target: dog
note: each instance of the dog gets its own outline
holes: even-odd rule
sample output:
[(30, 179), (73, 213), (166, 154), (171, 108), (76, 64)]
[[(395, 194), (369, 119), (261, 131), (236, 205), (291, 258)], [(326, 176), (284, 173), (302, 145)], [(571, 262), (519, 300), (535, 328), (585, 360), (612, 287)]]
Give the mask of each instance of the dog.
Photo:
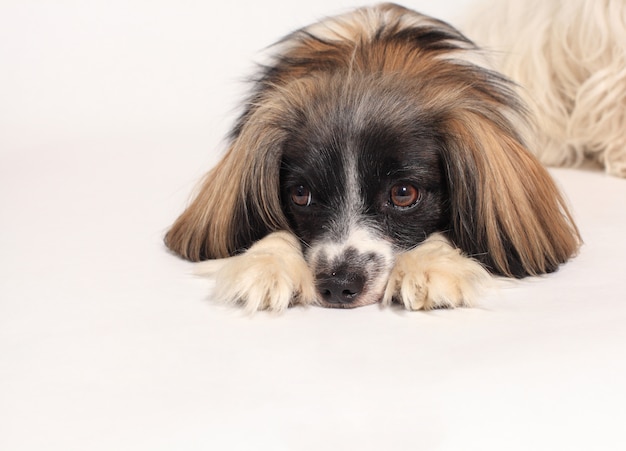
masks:
[(530, 107), (538, 125), (536, 155), (544, 164), (552, 166), (575, 166), (598, 164), (610, 175), (626, 178), (626, 3), (622, 0), (529, 0), (522, 2), (514, 0), (489, 1), (475, 8), (464, 29), (481, 47), (489, 49), (496, 67), (520, 86), (519, 93)]
[(352, 308), (375, 303), (398, 303), (410, 311), (471, 305), (496, 276), (518, 278), (552, 272), (576, 254), (582, 240), (563, 197), (532, 151), (532, 124), (512, 82), (491, 68), (482, 51), (470, 40), (448, 24), (397, 5), (388, 3), (364, 8), (316, 23), (290, 34), (274, 46), (271, 61), (262, 68), (243, 111), (232, 130), (228, 149), (219, 163), (205, 177), (196, 196), (166, 234), (165, 243), (176, 255), (198, 263), (197, 272), (215, 278), (214, 297), (223, 302), (243, 305), (247, 311), (268, 310), (280, 312), (290, 306), (315, 304), (327, 307)]

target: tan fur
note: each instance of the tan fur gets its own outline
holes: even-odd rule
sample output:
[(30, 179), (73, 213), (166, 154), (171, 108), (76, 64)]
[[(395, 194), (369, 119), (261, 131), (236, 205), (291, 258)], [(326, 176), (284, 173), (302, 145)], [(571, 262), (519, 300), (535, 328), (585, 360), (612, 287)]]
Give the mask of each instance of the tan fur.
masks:
[(537, 155), (544, 164), (562, 166), (577, 166), (586, 161), (596, 161), (605, 167), (606, 173), (626, 178), (626, 1), (618, 0), (490, 0), (477, 3), (466, 20), (466, 29), (473, 39), (492, 50), (497, 67), (520, 86), (520, 94), (526, 98), (538, 120), (538, 140)]
[[(484, 234), (491, 255), (498, 270), (507, 276), (511, 274), (502, 240), (509, 240), (518, 253), (525, 269), (531, 274), (542, 274), (557, 266), (575, 254), (580, 243), (579, 234), (565, 202), (550, 176), (531, 153), (515, 138), (504, 134), (501, 128), (496, 128), (482, 117), (472, 117), (469, 113), (449, 123), (452, 131), (462, 141), (463, 151), (468, 153), (461, 158), (470, 158), (477, 171), (470, 175), (471, 183), (467, 189), (476, 189), (478, 202), (474, 214), (478, 221), (477, 231)], [(464, 221), (472, 205), (460, 204), (460, 221)], [(454, 197), (461, 198), (467, 195), (461, 191)]]
[(244, 254), (229, 258), (205, 261), (196, 266), (196, 274), (202, 276), (211, 276), (215, 278), (214, 297), (227, 304), (241, 304), (249, 314), (259, 310), (268, 310), (280, 313), (292, 304), (308, 305), (316, 302), (316, 291), (312, 275), (308, 268), (300, 249), (300, 244), (295, 236), (286, 232), (277, 232), (268, 235), (256, 243)]
[(465, 256), (457, 249), (441, 234), (433, 234), (425, 241), (414, 249), (406, 252), (398, 256), (383, 297), (383, 304), (388, 305), (395, 301), (402, 303), (409, 310), (429, 310), (437, 308), (451, 308), (463, 306), (471, 306), (486, 287), (490, 285), (489, 273), (477, 262)]
[[(237, 219), (237, 209), (241, 208), (245, 212), (246, 205), (262, 212), (265, 221), (275, 230), (288, 228), (286, 221), (280, 210), (280, 203), (278, 197), (278, 184), (279, 156), (274, 144), (280, 141), (275, 130), (267, 129), (251, 119), (241, 134), (231, 145), (223, 159), (206, 175), (196, 196), (192, 203), (176, 221), (166, 236), (165, 242), (168, 247), (183, 257), (192, 261), (198, 261), (205, 258), (222, 258), (230, 256), (238, 250), (232, 231), (240, 225), (232, 223)], [(265, 107), (257, 110), (257, 115), (265, 119)]]

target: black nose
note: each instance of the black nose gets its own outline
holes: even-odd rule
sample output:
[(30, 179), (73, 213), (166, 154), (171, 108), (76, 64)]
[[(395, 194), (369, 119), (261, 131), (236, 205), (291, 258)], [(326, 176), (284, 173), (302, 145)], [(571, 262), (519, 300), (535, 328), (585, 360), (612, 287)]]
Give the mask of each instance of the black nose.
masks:
[(364, 278), (358, 275), (351, 274), (331, 273), (333, 274), (317, 276), (317, 289), (322, 300), (330, 304), (346, 307), (353, 303), (358, 298), (362, 291), (365, 283)]

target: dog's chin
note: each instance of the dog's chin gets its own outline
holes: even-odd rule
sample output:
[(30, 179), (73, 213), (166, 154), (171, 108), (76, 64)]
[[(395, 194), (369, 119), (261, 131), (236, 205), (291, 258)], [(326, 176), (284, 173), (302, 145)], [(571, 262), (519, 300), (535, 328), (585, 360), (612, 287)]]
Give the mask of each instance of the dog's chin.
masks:
[(362, 294), (351, 302), (337, 303), (325, 301), (321, 296), (318, 296), (318, 305), (325, 308), (346, 309), (352, 309), (365, 306), (381, 303), (383, 297), (384, 291), (373, 293), (364, 293)]

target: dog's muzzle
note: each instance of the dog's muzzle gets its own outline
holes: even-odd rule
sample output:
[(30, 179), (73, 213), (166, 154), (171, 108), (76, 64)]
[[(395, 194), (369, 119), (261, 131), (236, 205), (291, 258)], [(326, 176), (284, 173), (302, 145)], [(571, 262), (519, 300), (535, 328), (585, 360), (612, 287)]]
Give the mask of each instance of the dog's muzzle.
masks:
[(315, 284), (319, 303), (325, 307), (346, 308), (352, 308), (375, 303), (381, 300), (393, 261), (393, 256), (388, 252), (378, 252), (374, 249), (358, 249), (354, 246), (346, 246), (339, 249), (334, 246), (322, 246), (317, 249), (309, 263), (312, 272), (315, 278)]
[(336, 271), (329, 274), (321, 274), (316, 277), (316, 286), (320, 300), (333, 306), (348, 308), (356, 306), (360, 297), (363, 292), (366, 280), (364, 275), (354, 272), (340, 271)]

